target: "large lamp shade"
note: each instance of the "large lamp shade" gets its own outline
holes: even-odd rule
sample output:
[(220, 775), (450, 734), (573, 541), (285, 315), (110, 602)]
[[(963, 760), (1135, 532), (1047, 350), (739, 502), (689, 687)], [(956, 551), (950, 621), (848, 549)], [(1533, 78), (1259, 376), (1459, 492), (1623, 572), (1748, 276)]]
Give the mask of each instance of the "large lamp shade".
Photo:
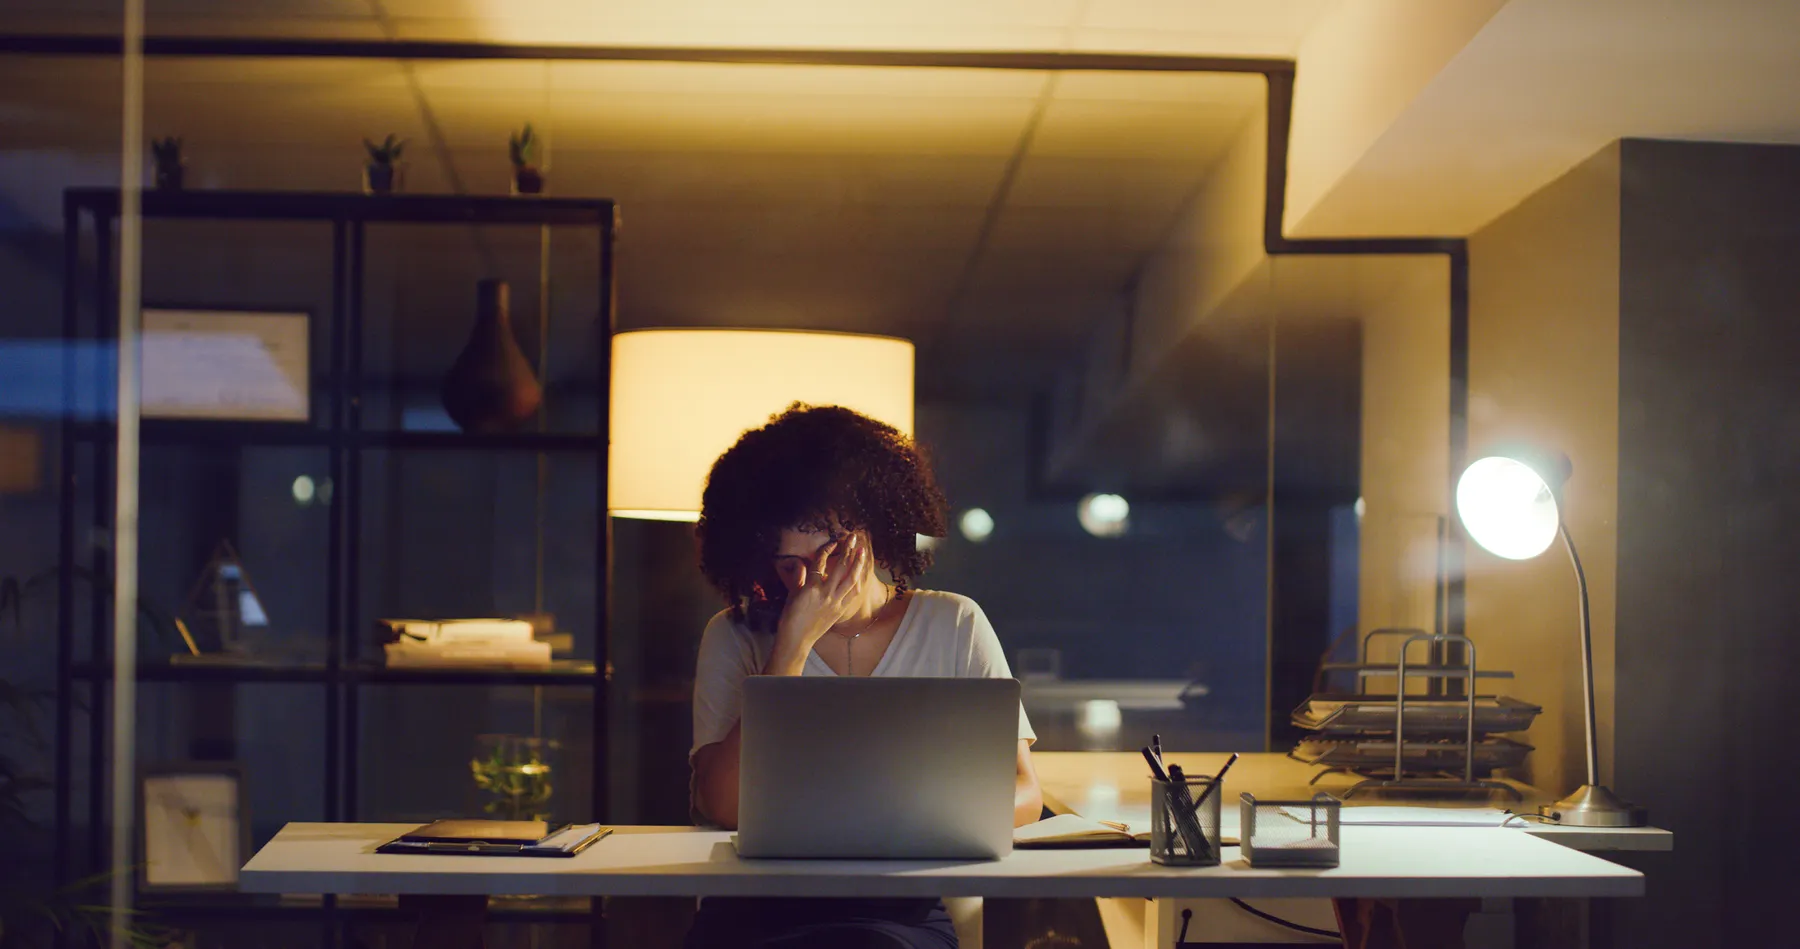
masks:
[(705, 480), (714, 461), (746, 431), (760, 426), (795, 402), (844, 406), (912, 434), (914, 415), (914, 347), (910, 341), (887, 337), (835, 333), (756, 330), (667, 329), (621, 332), (613, 338), (610, 412), (609, 511), (613, 516), (688, 521), (698, 519)]

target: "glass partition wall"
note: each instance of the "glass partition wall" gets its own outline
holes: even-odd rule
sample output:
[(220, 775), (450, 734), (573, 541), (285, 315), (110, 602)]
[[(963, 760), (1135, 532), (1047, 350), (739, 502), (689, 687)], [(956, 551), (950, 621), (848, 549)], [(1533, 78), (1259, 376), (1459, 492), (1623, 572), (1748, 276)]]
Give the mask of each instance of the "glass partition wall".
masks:
[[(210, 407), (143, 420), (137, 662), (136, 741), (109, 749), (103, 705), (111, 614), (79, 587), (68, 620), (67, 726), (56, 734), (74, 848), (63, 879), (107, 866), (107, 775), (222, 776), (253, 849), (291, 820), (418, 820), (480, 812), (684, 824), (692, 674), (700, 629), (721, 604), (696, 573), (691, 524), (607, 518), (602, 421), (608, 326), (816, 329), (900, 336), (916, 344), (916, 436), (931, 450), (952, 514), (921, 585), (973, 596), (998, 630), (1040, 738), (1038, 752), (1132, 750), (1158, 732), (1171, 750), (1284, 750), (1286, 715), (1369, 625), (1428, 623), (1438, 595), (1419, 572), (1440, 512), (1408, 508), (1399, 479), (1437, 478), (1443, 354), (1385, 343), (1394, 320), (1447, 321), (1443, 259), (1268, 256), (1264, 243), (1269, 88), (1262, 74), (691, 63), (152, 56), (145, 65), (143, 138), (179, 138), (180, 161), (142, 168), (150, 194), (141, 260), (144, 309), (291, 323), (307, 366), (212, 363), (266, 399), (297, 398), (298, 418), (249, 416), (214, 390), (177, 393)], [(234, 940), (379, 944), (404, 930), (390, 898), (336, 904), (182, 892), (133, 879), (130, 899), (206, 946)], [(73, 467), (37, 498), (72, 528), (32, 531), (33, 567), (66, 555), (106, 588), (110, 574), (112, 365), (77, 357)], [(590, 219), (366, 223), (161, 219), (154, 210), (278, 191), (358, 196), (388, 183), (401, 195), (589, 203)], [(382, 620), (525, 617), (554, 658), (528, 672), (398, 670), (387, 663)], [(453, 365), (484, 339), (480, 281), (506, 281), (508, 332), (541, 398), (502, 434), (466, 434), (445, 404)], [(58, 84), (47, 129), (117, 121), (118, 60), (102, 56), (0, 60), (0, 70)], [(495, 919), (549, 945), (586, 940), (587, 904), (525, 900), (495, 909)], [(108, 339), (118, 311), (88, 288), (119, 265), (117, 234), (89, 235), (78, 253), (81, 334)], [(116, 186), (117, 135), (45, 143), (81, 156), (49, 173), (46, 187)], [(57, 335), (55, 278), (18, 317), (20, 338)], [(551, 197), (520, 196), (522, 156)], [(54, 655), (54, 610), (28, 643)], [(598, 204), (618, 206), (617, 256)], [(353, 413), (360, 435), (337, 437), (330, 422)], [(508, 154), (529, 122), (529, 154)]]

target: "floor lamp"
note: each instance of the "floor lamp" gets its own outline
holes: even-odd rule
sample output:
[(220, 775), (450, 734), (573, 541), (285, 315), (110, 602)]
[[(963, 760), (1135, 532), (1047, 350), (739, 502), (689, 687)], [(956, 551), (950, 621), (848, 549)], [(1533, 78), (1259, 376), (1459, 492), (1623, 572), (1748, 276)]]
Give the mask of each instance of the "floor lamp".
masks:
[(1502, 558), (1521, 561), (1538, 557), (1560, 538), (1569, 555), (1578, 585), (1586, 748), (1586, 782), (1568, 797), (1539, 809), (1542, 815), (1567, 826), (1627, 827), (1647, 824), (1645, 809), (1624, 802), (1599, 781), (1599, 772), (1592, 650), (1592, 634), (1586, 578), (1579, 556), (1560, 513), (1559, 492), (1573, 470), (1567, 457), (1546, 457), (1531, 451), (1509, 451), (1483, 457), (1469, 465), (1459, 478), (1455, 494), (1456, 510), (1468, 534), (1480, 547)]
[(608, 509), (612, 517), (684, 521), (698, 520), (705, 481), (713, 462), (746, 431), (760, 427), (794, 403), (845, 406), (912, 434), (914, 417), (914, 347), (910, 341), (890, 337), (828, 332), (694, 328), (626, 331), (614, 335), (612, 364)]

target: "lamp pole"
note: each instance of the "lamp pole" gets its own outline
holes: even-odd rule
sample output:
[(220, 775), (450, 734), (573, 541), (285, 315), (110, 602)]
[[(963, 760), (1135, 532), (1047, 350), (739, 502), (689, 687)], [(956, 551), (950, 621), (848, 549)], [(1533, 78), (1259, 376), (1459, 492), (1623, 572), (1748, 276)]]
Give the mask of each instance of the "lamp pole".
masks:
[(1564, 800), (1541, 807), (1540, 813), (1566, 826), (1617, 827), (1641, 826), (1647, 823), (1647, 813), (1643, 808), (1624, 802), (1599, 782), (1598, 740), (1594, 693), (1591, 616), (1585, 572), (1565, 523), (1559, 516), (1557, 528), (1575, 572), (1578, 587), (1586, 748), (1586, 782)]
[(1594, 694), (1592, 634), (1588, 588), (1584, 569), (1565, 523), (1559, 520), (1558, 531), (1570, 558), (1576, 577), (1578, 589), (1582, 666), (1582, 675), (1586, 736), (1586, 785), (1599, 786), (1596, 708)]

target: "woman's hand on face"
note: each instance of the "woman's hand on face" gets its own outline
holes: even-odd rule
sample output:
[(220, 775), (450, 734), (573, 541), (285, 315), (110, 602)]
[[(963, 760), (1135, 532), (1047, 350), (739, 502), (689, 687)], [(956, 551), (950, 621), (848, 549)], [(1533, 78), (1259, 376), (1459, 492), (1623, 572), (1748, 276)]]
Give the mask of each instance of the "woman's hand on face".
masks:
[(778, 625), (777, 641), (788, 646), (803, 657), (833, 626), (853, 616), (862, 599), (863, 577), (867, 574), (870, 555), (867, 542), (856, 533), (822, 550), (817, 567), (802, 566), (798, 587), (790, 593)]

